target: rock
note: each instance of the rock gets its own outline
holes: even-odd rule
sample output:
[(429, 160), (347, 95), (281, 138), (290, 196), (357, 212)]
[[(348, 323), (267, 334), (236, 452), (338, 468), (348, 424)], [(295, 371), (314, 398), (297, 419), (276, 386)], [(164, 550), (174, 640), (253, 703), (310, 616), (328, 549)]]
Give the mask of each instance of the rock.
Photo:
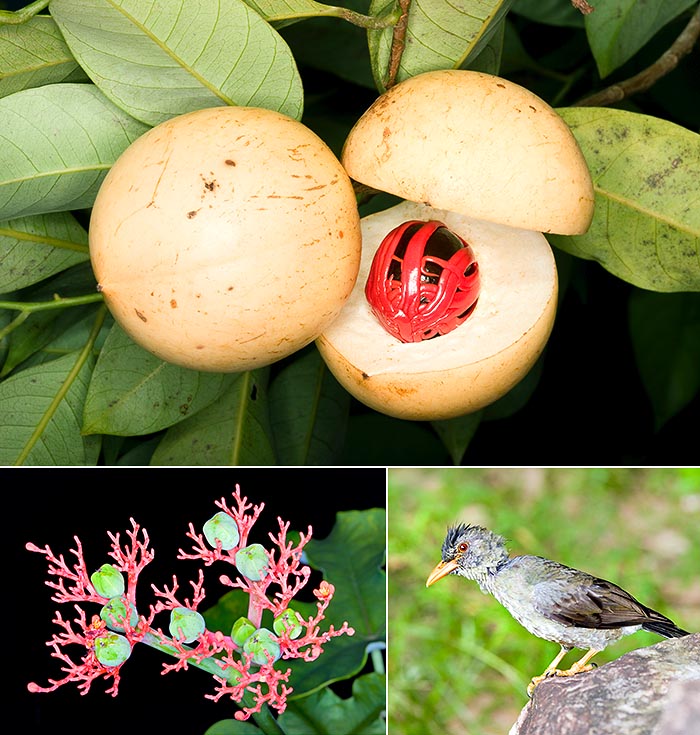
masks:
[(508, 735), (700, 735), (700, 632), (682, 638), (672, 639), (635, 650), (612, 662), (588, 672), (569, 677), (554, 677), (540, 683)]

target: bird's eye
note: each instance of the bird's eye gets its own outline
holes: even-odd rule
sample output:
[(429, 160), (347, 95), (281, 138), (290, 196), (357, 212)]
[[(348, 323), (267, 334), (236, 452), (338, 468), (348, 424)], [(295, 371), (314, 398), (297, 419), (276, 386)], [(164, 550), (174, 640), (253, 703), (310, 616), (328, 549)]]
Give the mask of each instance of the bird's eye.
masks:
[(463, 542), (458, 545), (458, 551), (463, 553), (464, 552), (468, 549), (468, 544), (464, 542)]

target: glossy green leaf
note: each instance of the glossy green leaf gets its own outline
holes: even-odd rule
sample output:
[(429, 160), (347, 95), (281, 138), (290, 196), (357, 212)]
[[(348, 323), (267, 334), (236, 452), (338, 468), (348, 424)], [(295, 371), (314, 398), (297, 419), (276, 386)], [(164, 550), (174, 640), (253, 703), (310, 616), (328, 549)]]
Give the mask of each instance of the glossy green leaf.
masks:
[[(476, 57), (489, 42), (492, 34), (496, 30), (510, 8), (512, 0), (465, 0), (459, 3), (454, 3), (447, 0), (414, 0), (410, 5), (405, 47), (402, 55), (397, 77), (398, 81), (430, 70), (465, 67)], [(393, 28), (377, 31), (368, 31), (368, 36), (373, 73), (379, 90), (383, 89), (390, 63)], [(370, 14), (380, 16), (394, 5), (386, 0), (372, 0)]]
[(89, 260), (87, 232), (69, 212), (58, 212), (0, 222), (0, 293), (21, 289), (45, 279), (78, 263)]
[(91, 207), (104, 175), (125, 148), (148, 129), (115, 106), (95, 87), (89, 84), (54, 84), (21, 91), (0, 100), (0, 221), (29, 215)]
[(204, 735), (263, 735), (263, 731), (258, 728), (253, 722), (247, 721), (241, 721), (233, 719), (228, 719), (217, 722), (205, 731)]
[(244, 105), (274, 109), (297, 119), (302, 115), (303, 89), (293, 56), (279, 34), (242, 0), (52, 0), (50, 9), (73, 53), (95, 84), (116, 104), (137, 119), (152, 125), (188, 111), (223, 105)]
[(386, 547), (386, 512), (383, 507), (368, 510), (338, 512), (334, 526), (328, 537), (322, 540), (312, 539), (305, 548), (307, 559), (312, 568), (322, 570), (324, 579), (335, 586), (335, 594), (327, 611), (325, 623), (332, 623), (337, 629), (345, 620), (355, 631), (354, 636), (342, 636), (331, 641), (313, 666), (297, 660), (289, 661), (295, 688), (294, 697), (315, 690), (331, 681), (356, 674), (364, 666), (368, 644), (386, 640), (386, 591), (384, 570)]
[(0, 98), (21, 90), (55, 83), (87, 80), (87, 77), (72, 55), (53, 19), (47, 16), (35, 16), (25, 23), (13, 25), (0, 25)]
[(279, 719), (280, 725), (286, 735), (325, 735), (329, 733), (336, 735), (383, 735), (386, 731), (386, 723), (383, 716), (386, 708), (386, 677), (378, 673), (371, 673), (360, 677), (353, 682), (351, 697), (344, 700), (328, 688), (299, 700), (292, 700)]
[(629, 312), (630, 334), (640, 375), (653, 409), (657, 430), (689, 404), (700, 391), (700, 294), (660, 294), (637, 290), (631, 295)]
[(227, 388), (213, 404), (175, 425), (168, 430), (152, 457), (151, 463), (155, 465), (271, 465), (276, 463), (268, 411), (267, 384), (269, 377), (269, 369), (241, 373), (229, 376), (230, 382)]
[(205, 373), (179, 367), (163, 361), (134, 343), (118, 325), (114, 325), (100, 353), (89, 388), (85, 406), (83, 431), (87, 434), (100, 433), (115, 435), (142, 435), (162, 430), (192, 415), (213, 402), (230, 382), (225, 375), (218, 373)]
[(601, 77), (605, 77), (630, 59), (638, 51), (665, 25), (685, 10), (696, 4), (697, 0), (608, 0), (595, 3), (595, 11), (585, 16), (585, 24), (587, 37)]
[[(89, 358), (73, 376), (79, 353), (73, 353), (41, 365), (24, 370), (0, 383), (0, 413), (3, 425), (0, 435), (0, 464), (9, 465), (20, 462), (25, 465), (90, 465), (96, 462), (100, 442), (98, 437), (85, 437), (81, 435), (80, 419), (93, 363)], [(67, 391), (60, 401), (61, 390)]]
[(698, 182), (700, 178), (700, 135), (665, 120), (628, 111), (599, 108), (568, 108), (558, 110), (572, 129), (591, 171), (595, 192), (595, 213), (591, 227), (585, 235), (569, 237), (551, 236), (551, 243), (575, 256), (595, 260), (614, 275), (639, 287), (657, 291), (700, 291), (700, 207), (698, 203)]
[(270, 409), (272, 426), (279, 463), (285, 465), (335, 465), (344, 440), (351, 398), (329, 371), (317, 350), (313, 348), (302, 354), (284, 368), (270, 386)]

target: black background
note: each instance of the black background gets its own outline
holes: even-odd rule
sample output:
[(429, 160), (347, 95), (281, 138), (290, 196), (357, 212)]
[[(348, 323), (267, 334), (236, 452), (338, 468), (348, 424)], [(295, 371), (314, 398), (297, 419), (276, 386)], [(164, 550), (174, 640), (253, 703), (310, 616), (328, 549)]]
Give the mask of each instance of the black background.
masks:
[[(179, 735), (199, 735), (217, 721), (233, 717), (236, 707), (224, 699), (215, 704), (203, 696), (214, 692), (210, 676), (196, 669), (160, 675), (165, 656), (145, 646), (137, 646), (124, 666), (117, 698), (104, 693), (109, 684), (95, 679), (89, 693), (81, 697), (75, 684), (68, 684), (51, 693), (30, 694), (25, 687), (30, 680), (46, 686), (49, 678), (60, 678), (60, 662), (51, 658), (46, 642), (58, 629), (51, 621), (57, 608), (65, 618), (74, 618), (72, 605), (51, 602), (52, 590), (45, 586), (47, 562), (42, 554), (28, 552), (24, 547), (28, 540), (43, 548), (47, 543), (56, 555), (63, 554), (71, 567), (74, 559), (68, 550), (75, 548), (74, 535), (81, 539), (88, 570), (110, 561), (108, 531), (121, 532), (123, 545), (131, 517), (148, 531), (156, 557), (140, 576), (139, 589), (144, 606), (154, 601), (149, 584), (168, 585), (176, 573), (183, 597), (191, 596), (190, 579), (196, 579), (198, 564), (175, 559), (179, 548), (189, 552), (192, 543), (185, 536), (190, 520), (196, 528), (219, 510), (213, 503), (223, 496), (230, 504), (236, 483), (249, 502), (266, 504), (251, 534), (251, 541), (266, 541), (268, 532), (278, 532), (277, 518), (291, 522), (291, 529), (306, 531), (311, 524), (314, 538), (323, 539), (331, 532), (337, 511), (385, 507), (386, 477), (385, 469), (339, 468), (298, 469), (282, 468), (123, 468), (42, 469), (0, 470), (0, 485), (8, 502), (10, 534), (3, 534), (5, 568), (4, 629), (6, 673), (10, 674), (10, 686), (3, 687), (6, 698), (4, 720), (24, 734), (114, 735), (170, 732)], [(206, 609), (228, 590), (215, 583), (218, 575), (229, 571), (215, 566), (206, 580), (207, 597), (201, 609)], [(98, 610), (87, 605), (88, 617)]]

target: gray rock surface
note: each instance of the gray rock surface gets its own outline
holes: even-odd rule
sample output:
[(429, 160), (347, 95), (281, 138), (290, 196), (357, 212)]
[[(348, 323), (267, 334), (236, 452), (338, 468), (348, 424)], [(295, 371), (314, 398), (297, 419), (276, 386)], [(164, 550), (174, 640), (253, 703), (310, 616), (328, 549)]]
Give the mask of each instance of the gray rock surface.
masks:
[(554, 677), (541, 683), (511, 729), (509, 735), (700, 735), (700, 632), (685, 637), (667, 640), (651, 646), (640, 648), (594, 670), (570, 677)]

